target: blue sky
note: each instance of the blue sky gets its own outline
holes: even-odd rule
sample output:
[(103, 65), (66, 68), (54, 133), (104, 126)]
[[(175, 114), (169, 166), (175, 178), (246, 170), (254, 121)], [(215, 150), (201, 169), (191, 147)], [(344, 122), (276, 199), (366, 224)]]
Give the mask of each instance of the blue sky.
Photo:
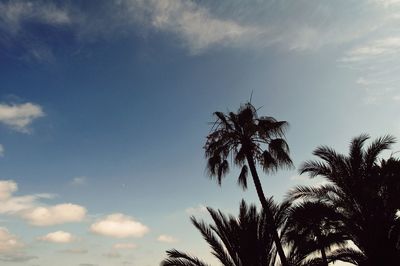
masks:
[[(79, 266), (142, 265), (157, 265), (165, 255), (164, 251), (171, 248), (183, 249), (213, 262), (206, 245), (190, 223), (189, 216), (205, 217), (204, 205), (235, 214), (241, 198), (258, 203), (253, 187), (244, 192), (236, 185), (234, 170), (219, 187), (205, 175), (205, 161), (202, 148), (212, 120), (212, 112), (235, 110), (253, 94), (252, 103), (261, 108), (260, 113), (288, 121), (291, 125), (287, 137), (296, 167), (311, 157), (311, 152), (318, 145), (327, 144), (344, 153), (351, 138), (366, 131), (374, 138), (388, 133), (398, 136), (400, 131), (398, 118), (400, 95), (400, 1), (392, 0), (340, 1), (218, 1), (148, 0), (90, 1), (0, 1), (0, 260), (3, 265)], [(266, 194), (280, 200), (293, 185), (319, 183), (300, 176), (294, 171), (280, 171), (275, 176), (262, 176)]]

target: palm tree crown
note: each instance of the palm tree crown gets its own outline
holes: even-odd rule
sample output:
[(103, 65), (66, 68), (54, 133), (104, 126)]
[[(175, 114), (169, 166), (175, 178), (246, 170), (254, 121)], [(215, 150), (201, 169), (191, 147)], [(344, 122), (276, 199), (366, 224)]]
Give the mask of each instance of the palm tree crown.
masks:
[(208, 159), (208, 169), (211, 177), (216, 177), (219, 184), (229, 170), (229, 156), (233, 157), (234, 164), (241, 167), (241, 172), (238, 178), (238, 182), (243, 188), (247, 188), (247, 182), (248, 166), (245, 164), (248, 157), (252, 158), (262, 166), (264, 171), (274, 171), (281, 167), (292, 167), (292, 162), (289, 156), (289, 148), (284, 138), (284, 134), (288, 124), (286, 121), (278, 121), (272, 117), (258, 117), (256, 108), (250, 103), (241, 106), (237, 113), (230, 112), (228, 115), (220, 112), (215, 112), (216, 120), (211, 132), (208, 136), (205, 146), (205, 154)]
[(308, 173), (311, 177), (321, 176), (329, 181), (329, 183), (318, 187), (298, 187), (290, 193), (292, 200), (301, 199), (325, 202), (338, 210), (342, 216), (342, 221), (345, 226), (346, 233), (350, 235), (352, 240), (368, 259), (359, 265), (388, 265), (392, 262), (400, 260), (400, 253), (396, 244), (398, 240), (398, 234), (389, 234), (396, 229), (395, 213), (400, 206), (398, 198), (400, 191), (400, 161), (396, 159), (380, 160), (379, 155), (385, 150), (389, 149), (395, 140), (393, 136), (384, 136), (373, 141), (368, 147), (364, 148), (365, 141), (370, 138), (366, 135), (361, 135), (351, 141), (349, 155), (338, 154), (331, 148), (324, 146), (317, 148), (313, 153), (323, 161), (307, 161), (300, 169), (301, 173)]
[[(193, 224), (200, 232), (212, 249), (212, 253), (220, 262), (223, 266), (261, 266), (274, 265), (275, 262), (276, 252), (273, 248), (273, 242), (265, 215), (264, 211), (258, 212), (253, 204), (249, 206), (243, 200), (241, 203), (238, 217), (224, 215), (221, 211), (216, 211), (211, 208), (207, 208), (214, 224), (207, 224), (192, 217), (191, 218)], [(208, 266), (208, 264), (195, 257), (174, 249), (167, 251), (168, 258), (161, 263), (162, 266)], [(269, 199), (268, 206), (278, 222), (283, 223), (283, 215), (282, 208)]]

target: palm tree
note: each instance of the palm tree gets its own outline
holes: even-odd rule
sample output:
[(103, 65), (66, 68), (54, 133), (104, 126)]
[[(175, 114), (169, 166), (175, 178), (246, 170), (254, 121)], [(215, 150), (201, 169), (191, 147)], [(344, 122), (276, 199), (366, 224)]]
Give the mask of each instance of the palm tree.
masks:
[[(283, 230), (284, 234), (283, 239), (291, 248), (289, 254), (293, 257), (294, 254), (297, 259), (290, 258), (296, 265), (304, 265), (304, 261), (312, 265), (316, 265), (327, 266), (329, 262), (335, 260), (331, 254), (327, 255), (327, 251), (331, 251), (335, 247), (344, 247), (350, 238), (342, 228), (343, 224), (341, 221), (342, 215), (331, 206), (320, 201), (304, 201), (306, 202), (296, 203), (292, 202), (292, 206), (287, 211), (287, 219), (285, 227)], [(321, 258), (319, 258), (314, 255), (311, 262), (308, 258), (317, 252), (320, 252)], [(336, 252), (335, 259), (340, 254)], [(348, 254), (347, 250), (346, 248), (346, 254)]]
[(271, 231), (276, 248), (283, 266), (289, 266), (278, 234), (277, 228), (274, 225), (273, 215), (269, 213), (267, 200), (264, 194), (262, 186), (256, 168), (257, 164), (261, 165), (265, 172), (272, 172), (282, 167), (292, 167), (292, 162), (289, 156), (289, 148), (284, 138), (284, 134), (287, 127), (288, 123), (284, 121), (278, 121), (271, 117), (258, 117), (256, 108), (250, 103), (247, 103), (240, 107), (237, 113), (231, 112), (227, 114), (219, 112), (215, 112), (216, 120), (212, 128), (212, 132), (207, 136), (207, 140), (205, 146), (205, 154), (208, 161), (207, 167), (211, 178), (215, 177), (220, 186), (223, 177), (229, 172), (229, 157), (231, 156), (235, 165), (241, 167), (241, 169), (238, 179), (238, 184), (247, 189), (247, 181), (248, 171), (249, 169), (260, 201), (263, 208), (266, 212), (266, 217), (269, 224), (272, 225)]
[(300, 169), (300, 173), (307, 173), (312, 177), (321, 176), (329, 181), (329, 183), (318, 187), (310, 187), (300, 186), (291, 192), (291, 200), (299, 199), (313, 201), (322, 201), (336, 208), (342, 214), (343, 229), (351, 238), (356, 245), (366, 256), (366, 261), (361, 261), (359, 265), (392, 265), (396, 261), (400, 261), (400, 253), (397, 245), (398, 234), (390, 234), (395, 228), (395, 215), (400, 206), (399, 196), (400, 190), (400, 161), (391, 157), (388, 161), (378, 159), (379, 155), (385, 150), (389, 149), (394, 142), (394, 136), (385, 136), (377, 139), (364, 149), (365, 142), (370, 138), (366, 135), (361, 135), (351, 140), (349, 156), (338, 154), (331, 148), (324, 146), (317, 148), (313, 153), (323, 161), (307, 161)]
[[(200, 232), (212, 249), (212, 254), (225, 266), (266, 266), (275, 264), (276, 252), (273, 248), (273, 242), (269, 228), (271, 225), (266, 222), (266, 217), (265, 212), (257, 212), (255, 205), (248, 206), (242, 199), (238, 217), (228, 216), (224, 215), (220, 210), (216, 211), (210, 208), (207, 209), (213, 221), (213, 224), (207, 224), (192, 217), (191, 220), (194, 225)], [(168, 258), (161, 262), (161, 266), (210, 266), (196, 257), (174, 249), (167, 251)], [(283, 207), (277, 206), (270, 198), (267, 202), (267, 206), (270, 212), (274, 214), (275, 220), (280, 223), (284, 222)]]

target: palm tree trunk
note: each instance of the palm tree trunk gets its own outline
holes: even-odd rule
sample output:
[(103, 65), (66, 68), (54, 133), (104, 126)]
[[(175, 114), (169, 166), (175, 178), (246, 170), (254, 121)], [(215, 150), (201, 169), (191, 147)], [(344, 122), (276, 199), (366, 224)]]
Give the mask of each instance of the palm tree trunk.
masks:
[(328, 266), (329, 263), (328, 262), (325, 250), (325, 239), (324, 239), (319, 231), (317, 231), (317, 237), (316, 239), (320, 249), (322, 262), (322, 265), (327, 266)]
[(328, 262), (326, 254), (325, 249), (323, 246), (320, 250), (321, 251), (321, 255), (323, 263), (323, 265), (328, 266)]
[(256, 188), (257, 194), (261, 203), (262, 207), (266, 214), (268, 223), (272, 226), (272, 230), (271, 231), (273, 239), (279, 255), (282, 266), (289, 266), (280, 240), (274, 219), (273, 215), (270, 211), (268, 207), (268, 204), (264, 194), (260, 180), (258, 174), (256, 170), (255, 164), (253, 159), (251, 155), (246, 155), (247, 161), (253, 178), (254, 184)]

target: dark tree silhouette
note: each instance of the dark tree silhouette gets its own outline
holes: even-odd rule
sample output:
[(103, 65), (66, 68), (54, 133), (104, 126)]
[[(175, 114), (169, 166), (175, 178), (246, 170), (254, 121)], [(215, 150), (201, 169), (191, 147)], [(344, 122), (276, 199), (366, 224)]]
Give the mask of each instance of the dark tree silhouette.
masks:
[[(291, 207), (287, 211), (287, 219), (286, 224), (283, 230), (284, 234), (283, 240), (287, 243), (290, 248), (289, 259), (294, 265), (304, 265), (306, 262), (311, 265), (327, 266), (329, 262), (333, 262), (338, 259), (340, 254), (344, 258), (349, 257), (349, 254), (355, 254), (362, 257), (356, 250), (350, 250), (349, 248), (343, 249), (350, 238), (345, 232), (341, 214), (332, 206), (320, 201), (305, 201), (307, 202), (295, 203), (293, 202)], [(335, 250), (335, 253), (332, 253), (332, 248), (342, 247)], [(316, 254), (321, 253), (319, 258)]]
[(291, 200), (301, 199), (311, 201), (322, 201), (337, 209), (341, 213), (345, 231), (366, 257), (366, 261), (358, 261), (358, 265), (392, 265), (400, 260), (399, 248), (397, 244), (399, 237), (396, 217), (396, 213), (400, 206), (399, 196), (400, 190), (400, 161), (391, 157), (387, 160), (379, 160), (379, 155), (393, 144), (395, 140), (393, 136), (384, 136), (373, 141), (368, 147), (364, 148), (365, 141), (370, 138), (366, 135), (362, 135), (351, 140), (349, 156), (338, 154), (333, 149), (323, 146), (317, 148), (313, 153), (323, 161), (307, 161), (300, 169), (300, 173), (308, 173), (311, 177), (322, 176), (330, 183), (317, 187), (298, 186), (291, 194)]
[[(214, 224), (207, 224), (192, 217), (191, 218), (193, 224), (200, 232), (212, 249), (212, 254), (225, 266), (266, 266), (275, 264), (276, 252), (273, 246), (273, 242), (270, 231), (270, 226), (267, 222), (265, 212), (257, 212), (255, 205), (248, 206), (243, 200), (240, 205), (239, 217), (227, 216), (220, 211), (216, 211), (210, 208), (207, 208)], [(167, 251), (168, 258), (161, 262), (161, 266), (208, 266), (208, 264), (188, 254), (174, 249)], [(274, 214), (275, 221), (282, 224), (284, 220), (283, 207), (277, 206), (270, 198), (266, 203), (269, 212)]]
[(247, 103), (239, 108), (237, 113), (231, 112), (227, 114), (219, 112), (215, 112), (216, 120), (212, 128), (212, 132), (208, 135), (205, 147), (205, 154), (208, 159), (208, 168), (210, 176), (216, 178), (219, 185), (229, 170), (229, 157), (231, 156), (235, 165), (242, 167), (238, 179), (238, 184), (247, 189), (247, 181), (248, 171), (250, 171), (258, 196), (263, 208), (266, 210), (266, 216), (268, 223), (272, 226), (271, 230), (276, 248), (283, 266), (288, 266), (288, 264), (277, 230), (274, 226), (273, 214), (269, 213), (268, 202), (264, 194), (262, 186), (256, 168), (257, 164), (261, 165), (265, 172), (275, 171), (281, 167), (292, 167), (292, 162), (289, 156), (289, 148), (284, 138), (284, 134), (288, 123), (284, 121), (278, 121), (271, 117), (258, 117), (257, 111), (251, 103)]

